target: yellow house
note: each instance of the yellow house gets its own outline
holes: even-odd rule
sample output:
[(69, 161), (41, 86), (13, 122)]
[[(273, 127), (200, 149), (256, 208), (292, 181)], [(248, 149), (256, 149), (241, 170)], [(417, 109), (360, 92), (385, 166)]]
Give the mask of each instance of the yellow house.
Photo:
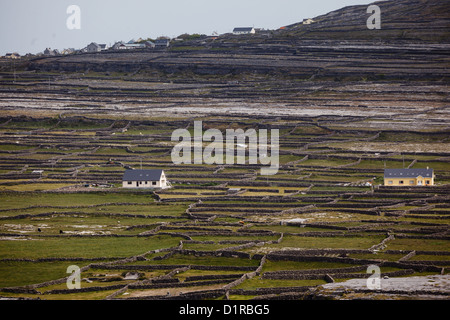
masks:
[(384, 174), (384, 185), (387, 186), (430, 186), (434, 185), (434, 174), (433, 169), (427, 168), (425, 169), (385, 169)]

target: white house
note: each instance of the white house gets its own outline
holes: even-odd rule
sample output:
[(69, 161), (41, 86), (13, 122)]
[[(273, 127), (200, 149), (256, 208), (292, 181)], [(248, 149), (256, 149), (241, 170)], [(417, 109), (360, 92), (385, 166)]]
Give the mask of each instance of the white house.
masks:
[(135, 43), (131, 44), (128, 43), (124, 44), (119, 45), (118, 49), (121, 50), (126, 50), (141, 49), (145, 48), (145, 45), (143, 44)]
[(313, 19), (309, 18), (303, 20), (302, 24), (307, 25), (308, 25), (315, 22)]
[(73, 48), (66, 48), (68, 49), (63, 49), (61, 52), (61, 54), (65, 55), (75, 53), (76, 50)]
[(155, 43), (151, 41), (145, 41), (144, 44), (146, 48), (155, 48)]
[(122, 183), (122, 188), (158, 188), (165, 189), (170, 187), (170, 183), (166, 179), (164, 171), (160, 169), (154, 169), (150, 170), (126, 170), (123, 176)]
[(93, 42), (87, 46), (86, 49), (87, 52), (98, 52), (103, 51), (107, 49), (106, 44), (98, 44), (94, 42)]
[(46, 48), (44, 51), (44, 55), (51, 56), (59, 55), (61, 53), (56, 49), (52, 50), (51, 48)]
[(256, 32), (255, 28), (251, 27), (238, 27), (233, 29), (233, 34), (237, 35), (240, 34), (255, 34)]
[(120, 42), (116, 42), (113, 46), (112, 45), (110, 49), (114, 50), (118, 50), (120, 46), (124, 44), (122, 41), (118, 41)]
[(170, 40), (168, 39), (157, 39), (154, 43), (156, 48), (165, 48), (169, 47), (170, 43)]
[(113, 45), (112, 48), (114, 50), (128, 50), (139, 49), (154, 48), (155, 46), (155, 44), (151, 41), (144, 41), (146, 42), (136, 43), (127, 43), (119, 42)]
[(101, 49), (99, 45), (97, 43), (93, 42), (86, 47), (88, 53), (89, 52), (99, 52)]

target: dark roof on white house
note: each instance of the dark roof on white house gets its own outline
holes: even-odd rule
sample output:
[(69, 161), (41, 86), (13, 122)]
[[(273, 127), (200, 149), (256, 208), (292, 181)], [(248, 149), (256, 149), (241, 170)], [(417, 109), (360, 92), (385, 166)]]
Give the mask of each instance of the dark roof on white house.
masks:
[(233, 32), (251, 32), (253, 29), (253, 27), (238, 27), (234, 28)]
[(157, 45), (166, 45), (170, 43), (170, 40), (168, 39), (158, 39), (153, 42)]
[(387, 178), (400, 178), (404, 177), (409, 178), (415, 178), (419, 176), (421, 176), (424, 178), (430, 177), (429, 178), (433, 177), (433, 169), (385, 169), (384, 173), (384, 177)]
[(152, 169), (148, 170), (126, 170), (123, 176), (123, 181), (159, 181), (163, 172), (163, 170), (159, 169)]

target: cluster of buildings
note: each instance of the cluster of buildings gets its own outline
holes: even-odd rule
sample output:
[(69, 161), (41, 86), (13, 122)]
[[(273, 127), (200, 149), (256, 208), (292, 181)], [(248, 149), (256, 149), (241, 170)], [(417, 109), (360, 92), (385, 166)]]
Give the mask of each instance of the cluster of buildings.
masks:
[[(60, 51), (57, 49), (46, 48), (43, 52), (36, 54), (38, 56), (44, 55), (47, 56), (52, 56), (65, 55), (75, 53), (79, 51), (73, 48), (63, 49), (65, 50)], [(34, 55), (29, 53), (24, 56), (22, 56), (18, 53), (14, 52), (16, 53), (6, 53), (4, 57), (2, 58), (11, 59), (20, 59), (24, 57), (32, 57), (36, 55)]]
[(43, 53), (44, 55), (49, 56), (64, 55), (74, 53), (78, 50), (73, 49), (75, 48), (64, 49), (61, 51), (60, 51), (57, 49), (46, 48)]
[[(110, 45), (93, 42), (89, 44), (84, 48), (79, 50), (72, 48), (65, 49), (61, 51), (57, 49), (46, 48), (43, 52), (36, 54), (38, 55), (51, 56), (64, 55), (76, 53), (91, 53), (100, 52), (108, 50), (125, 50), (148, 49), (161, 49), (168, 48), (172, 40), (165, 38), (158, 39), (154, 41), (147, 40), (139, 39), (126, 42), (122, 41), (117, 42), (112, 45)], [(262, 30), (251, 27), (238, 27), (233, 29), (233, 35), (254, 34)], [(17, 53), (7, 53), (4, 58), (15, 59), (19, 59), (22, 57)], [(217, 39), (218, 35), (216, 34), (210, 38), (214, 40)], [(183, 41), (177, 38), (172, 41)]]
[(65, 49), (60, 52), (56, 49), (53, 50), (47, 47), (42, 54), (46, 56), (62, 55), (74, 53), (89, 53), (100, 52), (110, 50), (121, 50), (144, 49), (161, 48), (165, 48), (169, 47), (170, 43), (170, 39), (159, 39), (155, 41), (137, 39), (139, 40), (131, 40), (127, 42), (120, 41), (109, 47), (107, 44), (101, 44), (94, 42), (91, 43), (84, 48), (80, 50), (71, 49)]
[(107, 50), (125, 50), (142, 49), (165, 48), (169, 47), (170, 43), (170, 39), (159, 39), (154, 41), (138, 39), (137, 41), (131, 40), (127, 43), (120, 41), (109, 47), (105, 44), (98, 44), (94, 42), (90, 43), (87, 47), (81, 50), (83, 52), (99, 52)]
[[(65, 49), (61, 51), (57, 49), (46, 48), (43, 53), (38, 53), (37, 55), (51, 56), (64, 55), (75, 53), (83, 53), (87, 52), (89, 53), (106, 51), (107, 50), (125, 50), (142, 49), (165, 48), (169, 47), (171, 40), (169, 39), (158, 39), (154, 41), (139, 39), (137, 40), (131, 40), (127, 42), (120, 41), (108, 47), (106, 44), (101, 44), (94, 42), (91, 43), (84, 48), (79, 50), (72, 48)], [(254, 34), (264, 31), (265, 30), (252, 27), (235, 27), (232, 33), (233, 35)], [(22, 57), (17, 53), (7, 53), (3, 58), (14, 59), (19, 59)], [(313, 19), (304, 19), (303, 24), (310, 24), (315, 22)], [(216, 34), (210, 38), (214, 40), (217, 39), (218, 35)], [(182, 39), (177, 38), (173, 41), (181, 41)], [(283, 29), (287, 27), (282, 27), (279, 29)]]
[[(146, 40), (140, 38), (137, 40), (131, 40), (127, 42), (120, 41), (111, 46), (105, 44), (101, 44), (94, 42), (91, 43), (84, 48), (79, 50), (73, 48), (69, 48), (61, 50), (56, 49), (46, 48), (43, 52), (36, 54), (38, 56), (44, 55), (45, 56), (55, 56), (71, 54), (76, 53), (86, 53), (100, 52), (108, 50), (121, 50), (144, 49), (163, 49), (169, 47), (171, 40), (169, 39), (158, 39), (154, 41)], [(15, 52), (16, 53), (8, 53), (1, 58), (12, 59), (19, 59), (23, 57), (20, 54)], [(28, 56), (35, 56), (30, 54), (25, 55)]]
[(20, 54), (16, 53), (7, 53), (4, 57), (4, 58), (11, 59), (20, 59)]
[[(161, 38), (154, 41), (140, 39), (134, 40), (134, 39), (127, 42), (121, 41), (117, 42), (112, 45), (102, 44), (94, 42), (91, 43), (84, 48), (79, 50), (76, 50), (72, 48), (68, 49), (65, 49), (61, 52), (56, 49), (46, 48), (43, 53), (43, 55), (48, 56), (62, 55), (74, 53), (92, 53), (105, 51), (110, 50), (125, 50), (148, 49), (162, 49), (167, 48), (171, 45), (171, 40), (167, 38)], [(254, 34), (259, 30), (252, 27), (244, 27), (240, 28), (234, 28), (233, 34), (237, 35), (242, 34)], [(182, 41), (182, 39), (172, 39), (175, 41)], [(214, 39), (218, 38), (215, 35)]]
[[(108, 50), (124, 50), (147, 49), (163, 49), (170, 46), (171, 40), (166, 38), (158, 39), (154, 41), (139, 39), (137, 40), (131, 40), (127, 42), (120, 41), (110, 45), (93, 42), (88, 45), (84, 48), (79, 50), (72, 48), (64, 49), (60, 51), (56, 49), (47, 48), (42, 52), (35, 55), (53, 56), (64, 55), (76, 53), (89, 53), (100, 52)], [(235, 27), (232, 33), (233, 35), (254, 34), (265, 30), (252, 27)], [(17, 53), (7, 53), (3, 58), (14, 59), (19, 59), (22, 57)], [(219, 36), (215, 33), (209, 39), (215, 40)], [(176, 38), (172, 41), (182, 41), (183, 39)]]

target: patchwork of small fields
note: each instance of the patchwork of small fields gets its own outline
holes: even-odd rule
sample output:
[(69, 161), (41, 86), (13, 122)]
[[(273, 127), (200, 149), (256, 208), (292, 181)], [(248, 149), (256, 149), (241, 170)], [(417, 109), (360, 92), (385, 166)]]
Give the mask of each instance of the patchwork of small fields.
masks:
[[(117, 117), (68, 116), (35, 118), (13, 116), (2, 118), (0, 125), (0, 297), (52, 299), (267, 299), (285, 297), (303, 298), (324, 283), (371, 276), (366, 271), (369, 265), (379, 265), (383, 277), (415, 276), (446, 273), (450, 261), (449, 216), (450, 151), (447, 131), (394, 131), (387, 126), (378, 130), (357, 125), (352, 116), (282, 117), (270, 120), (264, 117), (228, 116), (223, 115), (204, 118), (128, 119)], [(170, 154), (173, 146), (171, 135), (176, 128), (192, 128), (193, 120), (203, 120), (204, 128), (280, 129), (280, 167), (277, 175), (261, 177), (259, 165), (236, 165), (173, 164)], [(433, 187), (399, 188), (381, 187), (384, 168), (407, 168), (431, 168), (435, 169), (437, 185)], [(120, 187), (124, 168), (163, 169), (173, 188), (162, 191), (125, 190)], [(72, 265), (81, 267), (81, 289), (67, 288), (67, 268)], [(422, 147), (424, 151), (419, 153), (408, 150), (408, 144)]]

